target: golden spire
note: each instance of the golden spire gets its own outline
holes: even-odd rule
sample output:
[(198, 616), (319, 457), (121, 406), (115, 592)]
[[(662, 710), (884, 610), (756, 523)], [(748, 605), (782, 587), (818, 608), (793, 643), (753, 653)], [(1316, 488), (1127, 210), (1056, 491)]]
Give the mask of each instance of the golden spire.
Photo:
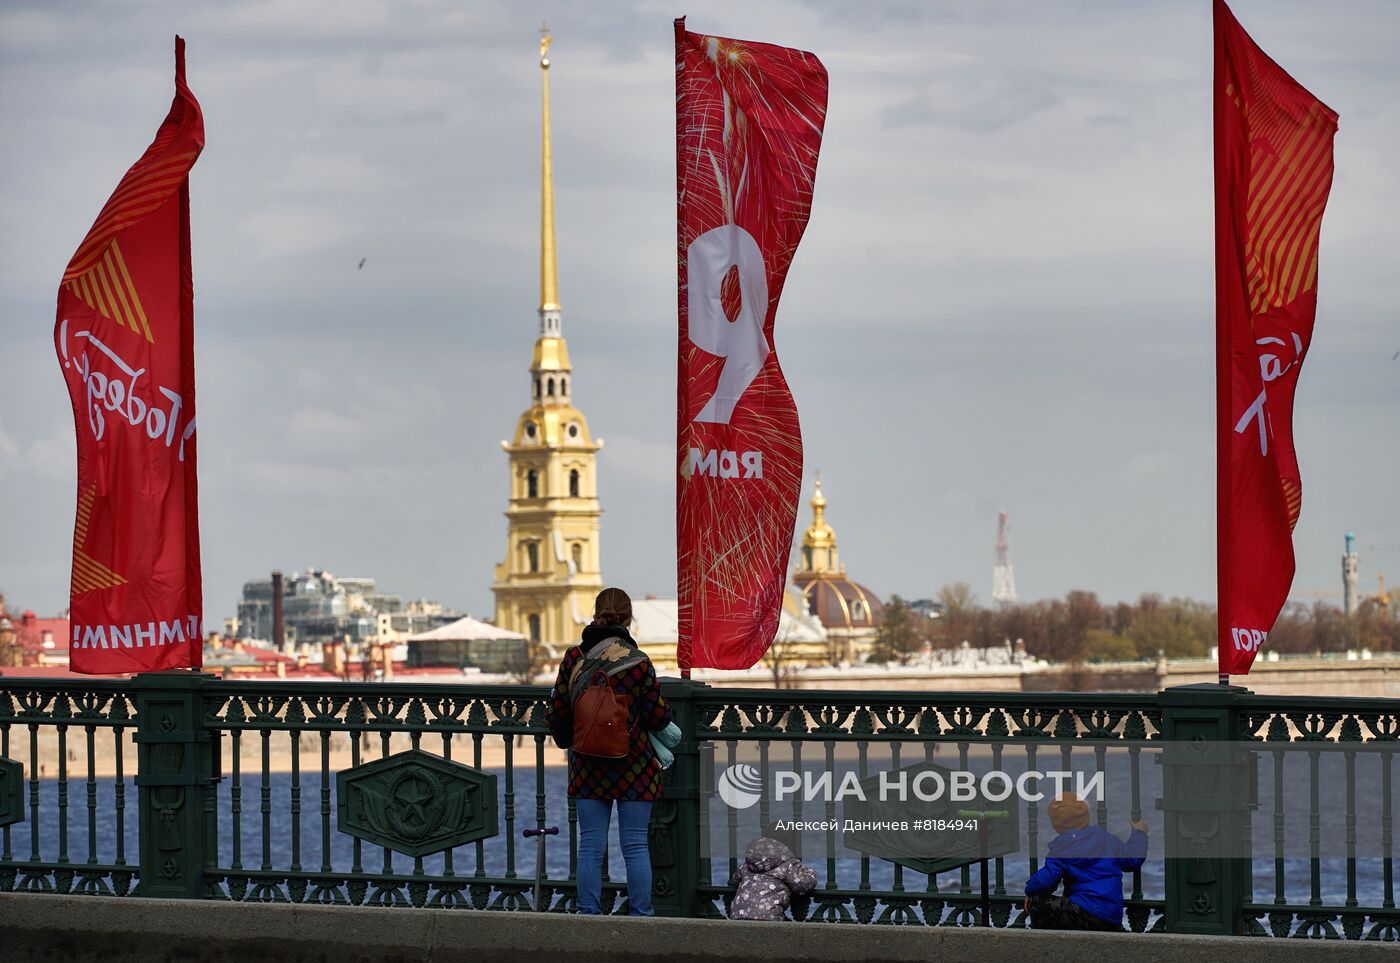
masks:
[(822, 492), (820, 476), (818, 471), (811, 505), (813, 512), (813, 521), (804, 534), (801, 570), (805, 572), (841, 572), (835, 533), (825, 519), (827, 500)]
[(548, 71), (550, 64), (548, 51), (552, 38), (546, 24), (542, 24), (540, 46), (540, 65), (542, 73), (542, 143), (541, 194), (541, 251), (540, 264), (541, 276), (540, 307), (542, 311), (559, 311), (556, 262), (556, 251), (552, 178), (552, 161), (550, 127)]

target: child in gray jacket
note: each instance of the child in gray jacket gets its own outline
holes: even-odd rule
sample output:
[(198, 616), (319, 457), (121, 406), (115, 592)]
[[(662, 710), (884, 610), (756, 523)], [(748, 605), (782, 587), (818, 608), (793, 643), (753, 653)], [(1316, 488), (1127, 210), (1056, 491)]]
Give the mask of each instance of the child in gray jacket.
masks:
[(775, 823), (765, 829), (765, 834), (750, 841), (746, 849), (744, 862), (730, 879), (730, 885), (737, 887), (729, 908), (729, 918), (735, 920), (781, 921), (796, 897), (805, 908), (806, 898), (815, 890), (817, 879), (815, 870), (801, 863), (785, 840), (788, 834)]

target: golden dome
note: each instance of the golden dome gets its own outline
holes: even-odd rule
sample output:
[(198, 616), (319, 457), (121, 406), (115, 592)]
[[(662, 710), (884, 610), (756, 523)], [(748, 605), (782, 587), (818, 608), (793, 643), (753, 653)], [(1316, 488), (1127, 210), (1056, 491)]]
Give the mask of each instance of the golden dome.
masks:
[(800, 573), (794, 577), (794, 585), (801, 593), (809, 614), (815, 617), (828, 629), (852, 629), (876, 627), (883, 623), (884, 605), (876, 595), (866, 587), (847, 578), (842, 574)]
[(811, 504), (813, 512), (812, 524), (808, 527), (803, 537), (798, 568), (798, 575), (831, 574), (843, 574), (844, 570), (840, 563), (835, 532), (824, 518), (827, 500), (822, 492), (819, 472), (815, 482), (815, 489)]
[(826, 499), (822, 492), (820, 478), (818, 474), (811, 504), (813, 512), (813, 521), (804, 534), (803, 543), (803, 570), (828, 570), (837, 568), (835, 554), (837, 542), (834, 531), (825, 519)]

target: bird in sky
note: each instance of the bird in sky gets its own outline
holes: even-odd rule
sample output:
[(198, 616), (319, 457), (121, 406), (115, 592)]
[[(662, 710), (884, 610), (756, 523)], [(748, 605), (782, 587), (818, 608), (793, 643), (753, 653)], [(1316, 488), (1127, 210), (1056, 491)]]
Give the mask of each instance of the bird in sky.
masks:
[(361, 270), (364, 266), (367, 260), (368, 259), (362, 257), (358, 263), (357, 270)]

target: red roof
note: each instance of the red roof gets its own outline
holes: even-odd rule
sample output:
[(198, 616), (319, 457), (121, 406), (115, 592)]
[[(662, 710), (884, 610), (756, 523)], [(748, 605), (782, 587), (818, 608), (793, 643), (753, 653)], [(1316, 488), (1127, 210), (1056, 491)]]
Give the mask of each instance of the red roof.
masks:
[[(69, 647), (70, 623), (67, 617), (39, 618), (31, 611), (27, 611), (17, 620), (11, 617), (12, 622), (17, 633), (17, 640), (23, 648), (36, 652), (67, 653)], [(46, 632), (50, 635), (49, 644), (45, 644), (44, 636)]]

